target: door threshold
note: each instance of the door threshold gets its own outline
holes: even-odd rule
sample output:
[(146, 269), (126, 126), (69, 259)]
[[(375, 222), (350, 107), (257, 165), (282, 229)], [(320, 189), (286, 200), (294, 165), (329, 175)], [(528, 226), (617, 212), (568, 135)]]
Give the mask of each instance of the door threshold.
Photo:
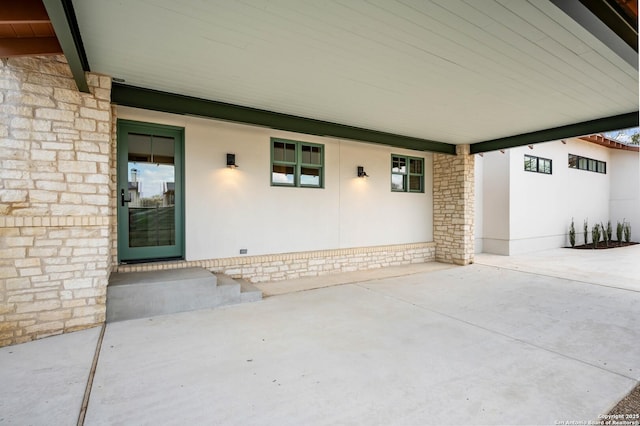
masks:
[(140, 264), (166, 262), (172, 262), (185, 260), (183, 256), (179, 256), (175, 257), (169, 257), (145, 259), (122, 260), (118, 263), (121, 265), (135, 265)]

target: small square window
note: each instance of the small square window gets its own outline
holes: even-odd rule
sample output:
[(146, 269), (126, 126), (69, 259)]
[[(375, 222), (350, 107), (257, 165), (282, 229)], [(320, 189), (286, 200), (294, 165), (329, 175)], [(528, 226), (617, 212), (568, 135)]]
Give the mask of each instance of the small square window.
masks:
[(424, 192), (424, 159), (422, 158), (401, 156), (397, 155), (392, 155), (391, 160), (391, 190), (395, 192)]

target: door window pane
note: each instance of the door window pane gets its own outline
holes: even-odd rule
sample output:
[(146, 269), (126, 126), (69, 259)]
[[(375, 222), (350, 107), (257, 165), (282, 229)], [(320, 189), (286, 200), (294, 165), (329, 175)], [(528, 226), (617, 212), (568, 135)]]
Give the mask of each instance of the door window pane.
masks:
[(127, 197), (131, 200), (128, 205), (129, 247), (147, 247), (175, 245), (175, 168), (174, 164), (175, 150), (174, 138), (135, 134), (131, 133), (128, 137), (128, 174)]

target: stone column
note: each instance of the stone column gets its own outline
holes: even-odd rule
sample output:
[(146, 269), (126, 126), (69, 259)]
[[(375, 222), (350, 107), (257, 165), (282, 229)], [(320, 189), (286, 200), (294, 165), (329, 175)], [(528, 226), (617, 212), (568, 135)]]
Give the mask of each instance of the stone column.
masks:
[(0, 347), (48, 336), (95, 326), (104, 322), (106, 289), (110, 268), (109, 228), (113, 206), (110, 189), (111, 117), (111, 80), (109, 76), (86, 73), (90, 93), (79, 93), (66, 59), (61, 56), (11, 58), (0, 63)]
[(474, 262), (474, 156), (469, 153), (470, 149), (469, 145), (457, 145), (456, 150), (456, 155), (434, 154), (433, 171), (433, 194), (434, 212), (433, 217), (434, 239), (436, 246), (436, 261), (464, 265)]

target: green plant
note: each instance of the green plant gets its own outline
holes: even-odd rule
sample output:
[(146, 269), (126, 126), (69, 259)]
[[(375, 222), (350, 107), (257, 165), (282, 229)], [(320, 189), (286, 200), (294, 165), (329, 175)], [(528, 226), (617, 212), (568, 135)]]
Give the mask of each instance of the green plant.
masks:
[(601, 227), (602, 233), (603, 242), (605, 243), (605, 247), (608, 247), (609, 242), (610, 238), (610, 233), (609, 235), (610, 227), (610, 223), (608, 223), (608, 227), (606, 229), (603, 223), (601, 223)]
[(619, 222), (617, 222), (616, 232), (617, 240), (619, 243), (622, 242), (623, 234), (623, 230), (624, 226), (623, 223)]
[(598, 241), (599, 242), (601, 234), (600, 226), (599, 224), (595, 224), (592, 229), (592, 238), (593, 246), (594, 250), (597, 246)]
[(612, 221), (608, 220), (606, 229), (607, 241), (611, 241), (612, 239), (612, 227), (611, 222)]
[(584, 245), (587, 245), (588, 241), (588, 231), (589, 229), (588, 224), (588, 220), (586, 219), (585, 218), (583, 226), (584, 234)]
[(629, 222), (625, 222), (624, 227), (624, 238), (625, 242), (630, 243), (631, 239), (631, 227)]
[(571, 246), (572, 247), (576, 246), (575, 245), (575, 237), (576, 231), (575, 233), (574, 221), (572, 217), (572, 220), (569, 231), (569, 238)]

